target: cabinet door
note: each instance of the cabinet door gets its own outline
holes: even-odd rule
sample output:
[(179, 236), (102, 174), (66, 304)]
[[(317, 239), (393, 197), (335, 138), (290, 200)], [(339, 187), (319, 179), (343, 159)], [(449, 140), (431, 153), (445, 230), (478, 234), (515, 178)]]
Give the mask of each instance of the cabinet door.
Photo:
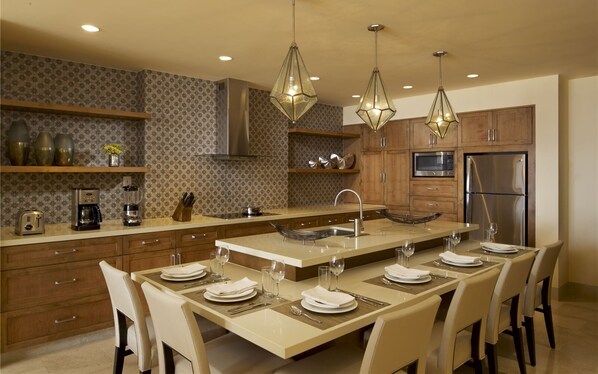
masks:
[(127, 235), (123, 237), (123, 253), (126, 254), (172, 249), (175, 247), (175, 231), (163, 231), (161, 232), (147, 233), (143, 234)]
[(433, 134), (428, 126), (425, 125), (425, 118), (419, 118), (410, 120), (410, 129), (411, 133), (410, 144), (412, 149), (439, 148), (445, 148), (449, 147), (452, 148), (457, 146), (458, 132), (457, 126), (451, 126), (447, 132), (446, 136), (442, 139)]
[(384, 129), (385, 131), (384, 149), (388, 151), (393, 150), (409, 150), (409, 128), (410, 120), (396, 120), (394, 121), (390, 121), (386, 124)]
[(511, 108), (498, 110), (494, 112), (493, 120), (494, 134), (494, 143), (498, 145), (533, 144), (532, 117), (532, 107), (523, 107), (521, 108)]
[(491, 137), (492, 111), (484, 111), (482, 112), (476, 112), (459, 114), (460, 123), (459, 127), (460, 133), (460, 144), (463, 146), (479, 146), (490, 145)]
[(386, 175), (385, 188), (386, 195), (385, 204), (389, 205), (409, 207), (409, 169), (410, 151), (385, 151), (385, 171)]
[(374, 151), (382, 149), (382, 140), (385, 134), (384, 127), (376, 132), (375, 132), (370, 128), (366, 125), (362, 126), (361, 138), (362, 150), (365, 151)]
[(130, 273), (143, 270), (174, 265), (175, 253), (173, 249), (167, 249), (169, 250), (151, 251), (127, 255), (123, 256), (123, 267), (125, 271)]
[(364, 203), (379, 204), (384, 204), (383, 164), (383, 157), (381, 152), (363, 152), (362, 157), (362, 161), (360, 173), (362, 192), (362, 198)]

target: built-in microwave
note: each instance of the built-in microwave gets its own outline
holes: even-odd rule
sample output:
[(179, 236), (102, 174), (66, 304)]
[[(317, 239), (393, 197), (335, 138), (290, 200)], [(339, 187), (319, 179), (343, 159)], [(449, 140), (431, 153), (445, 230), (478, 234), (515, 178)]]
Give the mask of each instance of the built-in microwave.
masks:
[(455, 172), (454, 156), (454, 152), (450, 151), (444, 152), (419, 152), (413, 153), (413, 177), (453, 177)]

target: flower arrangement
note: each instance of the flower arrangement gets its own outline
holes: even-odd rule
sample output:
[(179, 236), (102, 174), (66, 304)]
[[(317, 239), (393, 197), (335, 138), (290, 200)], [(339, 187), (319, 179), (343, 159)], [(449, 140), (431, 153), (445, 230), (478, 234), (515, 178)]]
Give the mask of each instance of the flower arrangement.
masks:
[(123, 151), (124, 148), (122, 144), (107, 144), (102, 147), (102, 149), (103, 153), (108, 156), (113, 155), (120, 155), (124, 152)]

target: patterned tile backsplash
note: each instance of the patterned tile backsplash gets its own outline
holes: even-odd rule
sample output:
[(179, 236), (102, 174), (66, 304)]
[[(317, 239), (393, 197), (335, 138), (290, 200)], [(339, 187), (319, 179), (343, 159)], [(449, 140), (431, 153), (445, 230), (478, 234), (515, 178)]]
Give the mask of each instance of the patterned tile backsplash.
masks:
[[(287, 167), (306, 167), (308, 160), (333, 153), (342, 154), (342, 141), (334, 138), (287, 135), (288, 120), (269, 102), (269, 92), (250, 89), (250, 131), (251, 153), (263, 156), (252, 160), (236, 161), (215, 160), (206, 155), (215, 152), (216, 134), (216, 84), (210, 81), (153, 71), (131, 72), (3, 51), (0, 56), (2, 64), (1, 81), (2, 98), (6, 98), (133, 111), (143, 111), (152, 114), (151, 120), (135, 121), (1, 110), (1, 164), (9, 164), (5, 149), (7, 129), (14, 120), (23, 119), (27, 122), (32, 143), (40, 131), (71, 134), (75, 142), (75, 165), (105, 166), (108, 160), (99, 150), (104, 143), (123, 143), (125, 147), (125, 166), (148, 166), (152, 171), (147, 174), (128, 174), (144, 189), (143, 218), (170, 217), (184, 191), (193, 191), (198, 198), (193, 214), (208, 214), (237, 211), (248, 204), (267, 208), (330, 203), (342, 186), (342, 178), (338, 175), (287, 174)], [(13, 226), (17, 210), (34, 208), (45, 211), (48, 223), (69, 223), (71, 202), (70, 189), (78, 187), (96, 187), (100, 189), (101, 208), (105, 219), (119, 219), (122, 207), (122, 173), (49, 174), (23, 173), (2, 173), (1, 180), (1, 226)], [(293, 126), (334, 131), (342, 129), (342, 108), (318, 104)], [(29, 164), (35, 163), (32, 153)]]

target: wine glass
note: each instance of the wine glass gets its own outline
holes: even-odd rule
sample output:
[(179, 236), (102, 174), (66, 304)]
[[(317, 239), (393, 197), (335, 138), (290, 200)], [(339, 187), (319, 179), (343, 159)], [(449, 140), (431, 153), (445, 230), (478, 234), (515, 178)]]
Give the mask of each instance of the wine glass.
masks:
[(279, 283), (284, 279), (285, 275), (285, 263), (283, 259), (273, 259), (271, 263), (271, 276), (275, 283), (274, 295), (277, 299), (279, 296)]
[(216, 259), (220, 265), (221, 269), (221, 276), (224, 277), (224, 266), (229, 260), (230, 256), (230, 252), (228, 248), (226, 247), (217, 247), (216, 252)]
[(413, 255), (415, 250), (413, 242), (409, 240), (405, 240), (402, 247), (402, 251), (404, 255), (406, 258), (406, 266), (409, 267), (409, 257)]
[(345, 263), (344, 259), (341, 253), (336, 253), (338, 254), (333, 255), (331, 259), (329, 264), (330, 266), (330, 270), (335, 276), (335, 287), (334, 291), (339, 291), (339, 275), (344, 271)]
[(453, 249), (453, 251), (456, 251), (456, 248), (458, 244), (459, 244), (461, 240), (461, 236), (460, 232), (456, 231), (452, 231), (451, 235), (449, 236)]
[(495, 242), (495, 235), (497, 234), (498, 230), (497, 223), (493, 222), (492, 221), (489, 225), (488, 234), (489, 232), (489, 241), (494, 242)]

